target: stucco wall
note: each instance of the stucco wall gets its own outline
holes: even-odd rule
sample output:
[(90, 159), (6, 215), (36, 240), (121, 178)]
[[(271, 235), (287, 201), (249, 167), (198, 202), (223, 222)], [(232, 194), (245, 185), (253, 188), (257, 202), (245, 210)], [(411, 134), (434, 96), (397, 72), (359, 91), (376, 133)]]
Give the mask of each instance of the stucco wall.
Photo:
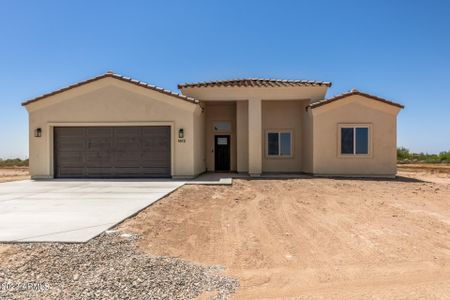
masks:
[[(236, 129), (236, 102), (208, 102), (205, 109), (206, 117), (206, 165), (208, 171), (215, 171), (214, 158), (214, 139), (215, 135), (230, 135), (230, 144), (231, 158), (230, 165), (231, 171), (237, 171), (237, 164)], [(214, 132), (213, 127), (216, 121), (227, 121), (231, 123), (231, 131), (227, 132)]]
[(298, 86), (296, 87), (272, 87), (268, 88), (262, 87), (213, 87), (191, 88), (185, 88), (181, 89), (182, 93), (200, 100), (217, 101), (244, 100), (252, 99), (273, 100), (288, 100), (309, 99), (313, 102), (324, 99), (328, 86)]
[[(394, 176), (396, 173), (396, 118), (400, 108), (386, 104), (360, 96), (355, 95), (326, 105), (312, 109), (313, 119), (313, 168), (314, 174), (321, 175), (360, 175), (383, 176)], [(372, 151), (368, 157), (340, 157), (338, 149), (338, 125), (343, 123), (352, 124), (369, 124), (371, 127), (371, 142)]]
[[(262, 147), (263, 151), (262, 168), (263, 172), (300, 172), (302, 167), (302, 150), (301, 146), (303, 142), (302, 125), (302, 121), (304, 113), (304, 108), (310, 101), (297, 101), (293, 100), (287, 101), (262, 101), (262, 120), (263, 142)], [(292, 148), (293, 152), (291, 157), (271, 157), (267, 156), (267, 136), (266, 134), (268, 130), (290, 130), (292, 133)]]
[[(202, 170), (202, 165), (198, 157), (194, 158), (194, 131), (201, 129), (201, 120), (202, 116), (199, 112), (199, 106), (177, 98), (111, 78), (105, 78), (27, 105), (29, 116), (30, 173), (34, 177), (53, 177), (53, 145), (52, 126), (93, 126), (100, 125), (121, 126), (132, 125), (136, 126), (161, 125), (168, 125), (172, 127), (172, 176), (193, 176)], [(179, 128), (184, 128), (186, 143), (179, 143), (177, 133)], [(42, 138), (34, 137), (34, 128), (42, 128)], [(200, 122), (194, 126), (194, 120)]]

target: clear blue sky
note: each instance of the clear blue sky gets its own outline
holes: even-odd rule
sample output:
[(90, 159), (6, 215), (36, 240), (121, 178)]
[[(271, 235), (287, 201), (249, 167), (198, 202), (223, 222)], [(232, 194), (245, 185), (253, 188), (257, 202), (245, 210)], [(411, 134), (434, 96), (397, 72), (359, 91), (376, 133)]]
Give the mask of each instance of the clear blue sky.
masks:
[(450, 149), (450, 1), (264, 1), (79, 1), (15, 1), (0, 0), (0, 157), (28, 157), (27, 113), (19, 104), (24, 100), (104, 72), (111, 69), (118, 73), (175, 90), (177, 83), (202, 80), (227, 79), (238, 77), (269, 77), (291, 79), (307, 79), (333, 81), (333, 86), (329, 91), (329, 96), (354, 88), (405, 104), (407, 108), (400, 113), (398, 123), (398, 145), (407, 147), (414, 151), (437, 152)]

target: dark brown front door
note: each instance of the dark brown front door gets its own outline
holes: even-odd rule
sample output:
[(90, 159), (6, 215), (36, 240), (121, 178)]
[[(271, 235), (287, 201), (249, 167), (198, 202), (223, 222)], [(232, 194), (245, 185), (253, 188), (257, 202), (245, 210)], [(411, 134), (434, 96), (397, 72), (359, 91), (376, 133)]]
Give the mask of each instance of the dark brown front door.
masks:
[(142, 127), (133, 127), (54, 127), (54, 155), (55, 177), (64, 178), (121, 178), (132, 177), (136, 178), (143, 177), (171, 177), (171, 148), (170, 127), (166, 126)]
[(215, 171), (230, 171), (230, 136), (228, 135), (217, 135), (219, 136), (215, 136)]

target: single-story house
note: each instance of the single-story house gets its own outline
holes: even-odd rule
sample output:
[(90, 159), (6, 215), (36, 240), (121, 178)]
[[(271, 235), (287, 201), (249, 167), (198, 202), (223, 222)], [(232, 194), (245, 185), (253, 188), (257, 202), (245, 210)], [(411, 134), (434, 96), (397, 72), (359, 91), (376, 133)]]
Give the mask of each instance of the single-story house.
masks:
[(317, 175), (382, 176), (393, 177), (396, 173), (396, 117), (403, 105), (355, 90), (327, 99), (326, 94), (331, 82), (300, 80), (282, 80), (253, 78), (180, 84), (178, 93), (107, 71), (102, 75), (23, 102), (29, 114), (30, 171), (32, 178), (176, 177), (194, 177), (204, 172), (241, 172), (256, 176), (265, 173), (305, 173)]

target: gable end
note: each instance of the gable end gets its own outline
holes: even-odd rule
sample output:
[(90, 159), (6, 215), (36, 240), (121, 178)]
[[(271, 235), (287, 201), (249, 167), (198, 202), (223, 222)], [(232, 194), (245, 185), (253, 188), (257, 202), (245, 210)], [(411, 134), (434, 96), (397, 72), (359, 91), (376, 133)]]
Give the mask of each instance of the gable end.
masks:
[(129, 83), (152, 90), (171, 96), (175, 97), (182, 100), (195, 104), (199, 104), (199, 100), (180, 94), (176, 93), (166, 89), (140, 81), (127, 77), (111, 72), (107, 72), (107, 73), (91, 78), (87, 80), (76, 83), (49, 93), (44, 94), (35, 98), (28, 100), (22, 103), (22, 106), (26, 106), (32, 103), (42, 100), (51, 96), (63, 93), (74, 88), (82, 86), (90, 83), (96, 81), (106, 78), (112, 78), (123, 81)]
[(308, 107), (309, 108), (313, 109), (327, 104), (332, 103), (351, 96), (357, 95), (361, 96), (377, 101), (390, 105), (398, 107), (402, 109), (404, 108), (404, 105), (395, 102), (382, 98), (355, 90), (351, 90), (350, 92), (347, 92), (337, 96), (310, 104)]

